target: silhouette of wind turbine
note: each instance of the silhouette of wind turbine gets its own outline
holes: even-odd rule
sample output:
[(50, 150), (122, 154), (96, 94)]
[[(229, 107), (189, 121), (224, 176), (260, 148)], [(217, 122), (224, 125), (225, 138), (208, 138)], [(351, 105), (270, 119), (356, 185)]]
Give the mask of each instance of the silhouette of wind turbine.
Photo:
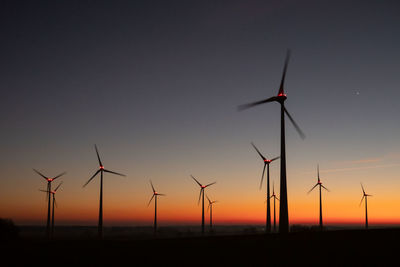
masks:
[(361, 206), (362, 202), (364, 199), (365, 197), (365, 226), (367, 230), (368, 228), (368, 221), (367, 204), (367, 197), (369, 197), (373, 195), (366, 194), (362, 184), (361, 182), (361, 186), (363, 193), (363, 195), (360, 203), (359, 206)]
[(55, 205), (57, 208), (57, 205), (55, 195), (58, 189), (62, 184), (64, 182), (61, 182), (55, 189), (54, 191), (43, 190), (39, 190), (43, 192), (50, 193), (52, 196), (52, 211), (51, 234), (51, 238), (55, 237), (54, 236), (54, 221)]
[[(254, 144), (255, 143), (251, 143), (254, 148), (261, 158), (263, 160), (264, 164), (262, 175), (260, 183), (260, 191), (261, 189), (264, 177), (264, 175), (266, 167), (267, 167), (267, 196), (271, 195), (270, 194), (270, 167), (270, 163), (274, 161), (280, 157), (276, 157), (272, 159), (269, 159), (265, 158)], [(271, 220), (270, 203), (270, 199), (271, 198), (267, 197), (267, 209), (266, 228), (266, 232), (269, 233), (271, 232)]]
[(198, 201), (198, 205), (200, 203), (200, 199), (202, 199), (202, 234), (204, 234), (204, 192), (205, 188), (206, 188), (216, 183), (216, 182), (211, 183), (206, 185), (202, 185), (195, 177), (191, 175), (192, 179), (200, 186), (200, 193)]
[(212, 231), (212, 210), (213, 204), (219, 202), (217, 201), (211, 201), (208, 196), (206, 196), (209, 203), (208, 206), (207, 211), (210, 210), (210, 231)]
[(157, 192), (154, 188), (153, 184), (152, 183), (150, 179), (150, 183), (153, 191), (153, 194), (149, 202), (148, 203), (148, 207), (153, 199), (154, 197), (155, 203), (155, 207), (154, 224), (154, 233), (158, 232), (157, 231), (157, 200), (158, 196), (165, 196), (165, 194), (161, 194)]
[(287, 199), (287, 187), (286, 164), (285, 135), (285, 112), (297, 131), (302, 139), (306, 138), (304, 134), (299, 127), (287, 110), (284, 105), (284, 101), (287, 99), (287, 95), (284, 92), (284, 84), (286, 73), (287, 68), (290, 55), (290, 51), (288, 49), (287, 53), (280, 86), (277, 97), (275, 96), (259, 101), (239, 106), (238, 109), (240, 111), (262, 104), (270, 102), (276, 102), (280, 103), (281, 107), (281, 144), (280, 151), (281, 149), (280, 162), (280, 195), (281, 201), (280, 208), (279, 231), (282, 233), (288, 233), (289, 231), (288, 202)]
[(103, 200), (103, 172), (105, 172), (121, 176), (126, 176), (126, 175), (112, 171), (105, 169), (101, 161), (98, 151), (97, 147), (95, 144), (95, 148), (99, 164), (99, 168), (95, 173), (83, 186), (84, 187), (94, 179), (97, 174), (100, 173), (100, 198), (99, 211), (98, 230), (98, 235), (100, 239), (103, 238), (103, 204), (102, 206)]
[(47, 220), (46, 229), (46, 234), (49, 239), (50, 237), (50, 214), (51, 196), (51, 182), (65, 174), (67, 173), (65, 172), (64, 172), (54, 177), (48, 177), (44, 175), (35, 169), (33, 169), (33, 170), (47, 181), (48, 202), (48, 204)]
[(276, 232), (276, 205), (275, 200), (278, 200), (279, 202), (279, 198), (275, 195), (274, 188), (274, 182), (273, 185), (273, 193), (270, 198), (273, 198), (274, 200), (274, 232)]
[(319, 226), (321, 231), (323, 228), (322, 211), (322, 199), (321, 188), (323, 188), (329, 192), (329, 190), (324, 186), (323, 186), (321, 181), (320, 180), (319, 169), (319, 165), (317, 165), (317, 179), (318, 179), (316, 184), (309, 190), (307, 194), (309, 194), (315, 187), (319, 186)]

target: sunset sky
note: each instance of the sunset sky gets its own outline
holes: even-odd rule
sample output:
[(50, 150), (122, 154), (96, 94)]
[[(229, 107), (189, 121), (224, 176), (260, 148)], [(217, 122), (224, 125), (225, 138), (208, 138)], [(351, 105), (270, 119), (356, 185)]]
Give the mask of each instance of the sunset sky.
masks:
[[(47, 207), (44, 194), (38, 190), (46, 188), (45, 180), (32, 171), (33, 167), (49, 177), (67, 171), (54, 185), (64, 182), (57, 194), (56, 224), (73, 225), (97, 225), (100, 181), (96, 178), (86, 188), (81, 187), (99, 167), (93, 144), (97, 144), (105, 168), (127, 174), (123, 177), (104, 174), (104, 225), (152, 225), (154, 207), (147, 204), (152, 194), (149, 178), (159, 192), (168, 196), (158, 198), (159, 225), (198, 224), (201, 218), (201, 206), (197, 205), (199, 186), (190, 178), (191, 174), (204, 184), (218, 182), (206, 190), (207, 196), (218, 201), (212, 210), (215, 224), (261, 224), (265, 222), (265, 185), (260, 192), (259, 187), (263, 163), (249, 143), (253, 141), (266, 157), (280, 156), (280, 110), (276, 102), (237, 113), (238, 105), (277, 95), (287, 47), (292, 51), (285, 84), (287, 96), (286, 107), (305, 133), (307, 139), (301, 140), (290, 123), (286, 123), (289, 223), (318, 223), (318, 192), (306, 193), (317, 182), (316, 169), (319, 162), (322, 183), (332, 192), (323, 194), (324, 220), (327, 224), (364, 223), (364, 208), (359, 206), (362, 195), (360, 181), (371, 196), (368, 202), (370, 224), (400, 224), (400, 104), (400, 34), (400, 4), (396, 1), (253, 1), (117, 1), (1, 1), (0, 6), (0, 89), (0, 169), (0, 217), (11, 218), (18, 224), (45, 225)], [(271, 179), (279, 196), (279, 161), (271, 163)]]

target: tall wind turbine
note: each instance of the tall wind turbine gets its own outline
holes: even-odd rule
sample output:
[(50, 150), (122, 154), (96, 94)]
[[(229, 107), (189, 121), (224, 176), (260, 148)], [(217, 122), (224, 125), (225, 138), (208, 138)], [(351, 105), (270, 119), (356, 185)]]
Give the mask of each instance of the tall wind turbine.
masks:
[(216, 183), (216, 182), (211, 183), (206, 185), (202, 185), (195, 177), (191, 175), (192, 179), (200, 186), (200, 193), (198, 201), (198, 205), (200, 203), (200, 199), (202, 199), (202, 234), (204, 234), (204, 192), (205, 188), (206, 188)]
[(270, 198), (273, 198), (274, 202), (274, 232), (276, 232), (276, 202), (274, 201), (278, 200), (279, 202), (279, 198), (276, 195), (274, 191), (274, 183), (273, 186), (273, 193)]
[(121, 176), (126, 176), (123, 174), (119, 173), (105, 169), (101, 161), (98, 151), (96, 144), (95, 147), (99, 165), (99, 168), (95, 173), (83, 186), (84, 187), (90, 182), (91, 182), (98, 173), (100, 173), (100, 198), (99, 211), (98, 230), (98, 235), (100, 239), (103, 237), (103, 187), (103, 172), (109, 173)]
[(43, 192), (50, 193), (52, 196), (52, 211), (51, 234), (52, 239), (54, 236), (54, 221), (55, 205), (57, 208), (56, 198), (55, 200), (55, 195), (58, 189), (62, 184), (64, 182), (61, 182), (55, 189), (54, 191), (43, 190), (39, 190)]
[(365, 197), (365, 226), (367, 230), (368, 228), (368, 221), (367, 204), (367, 197), (369, 197), (373, 195), (366, 194), (362, 184), (361, 182), (361, 186), (363, 193), (363, 195), (361, 201), (359, 205), (361, 206), (362, 202), (364, 199)]
[(285, 112), (297, 131), (302, 139), (306, 138), (304, 134), (299, 127), (287, 110), (284, 105), (284, 101), (287, 99), (287, 95), (284, 92), (284, 84), (286, 72), (290, 55), (290, 51), (288, 51), (286, 57), (283, 73), (279, 90), (278, 95), (259, 101), (239, 106), (238, 109), (239, 111), (253, 107), (262, 104), (270, 102), (278, 102), (281, 106), (281, 144), (280, 148), (281, 152), (280, 159), (280, 197), (281, 199), (280, 210), (279, 231), (282, 233), (288, 233), (289, 231), (288, 200), (287, 199), (287, 187), (286, 164), (285, 135)]
[(320, 180), (319, 169), (319, 165), (317, 165), (317, 179), (318, 179), (316, 184), (308, 191), (308, 195), (315, 187), (319, 186), (319, 226), (321, 231), (323, 228), (322, 211), (322, 199), (321, 188), (323, 188), (329, 192), (329, 190), (324, 186), (323, 186), (321, 181)]
[(157, 192), (154, 188), (153, 184), (152, 183), (150, 179), (150, 183), (153, 191), (153, 194), (148, 204), (148, 207), (153, 199), (154, 197), (155, 202), (155, 206), (154, 223), (154, 233), (158, 232), (157, 231), (157, 200), (158, 196), (165, 196), (165, 194), (161, 194)]
[(33, 170), (47, 181), (48, 202), (48, 204), (47, 220), (46, 229), (46, 234), (49, 239), (50, 237), (50, 216), (51, 194), (51, 182), (63, 175), (67, 173), (65, 172), (64, 172), (54, 177), (48, 177), (44, 175), (35, 169), (33, 169)]
[(209, 203), (208, 206), (207, 210), (210, 210), (210, 231), (212, 231), (212, 210), (213, 204), (219, 202), (217, 201), (211, 201), (208, 196), (206, 196)]
[[(272, 159), (268, 159), (263, 156), (256, 146), (252, 143), (251, 143), (254, 148), (257, 152), (261, 158), (263, 160), (264, 164), (262, 175), (260, 183), (260, 191), (261, 189), (264, 177), (264, 175), (266, 167), (267, 167), (267, 196), (271, 195), (270, 194), (270, 167), (270, 163), (274, 161), (280, 157), (276, 157)], [(270, 203), (270, 199), (271, 198), (267, 197), (267, 209), (266, 228), (266, 232), (269, 233), (271, 232), (271, 220)]]

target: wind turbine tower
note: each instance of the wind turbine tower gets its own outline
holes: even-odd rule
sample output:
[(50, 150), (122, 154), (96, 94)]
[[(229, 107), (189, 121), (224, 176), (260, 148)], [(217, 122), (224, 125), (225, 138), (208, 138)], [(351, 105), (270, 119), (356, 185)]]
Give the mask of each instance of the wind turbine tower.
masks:
[(281, 106), (280, 112), (281, 124), (281, 139), (280, 148), (281, 152), (280, 157), (280, 199), (281, 197), (280, 206), (280, 210), (279, 229), (280, 233), (288, 233), (289, 231), (288, 199), (287, 198), (287, 186), (286, 163), (285, 134), (285, 113), (289, 119), (292, 123), (302, 139), (306, 138), (304, 134), (294, 120), (285, 107), (284, 103), (288, 96), (284, 92), (284, 84), (286, 73), (287, 68), (290, 56), (290, 50), (287, 53), (281, 81), (278, 93), (278, 95), (259, 101), (239, 106), (238, 109), (239, 111), (253, 107), (262, 104), (272, 102), (278, 102)]
[(201, 229), (203, 235), (205, 231), (204, 216), (204, 194), (205, 188), (206, 188), (216, 183), (216, 182), (211, 183), (206, 185), (202, 185), (195, 177), (191, 175), (192, 179), (200, 186), (200, 193), (198, 201), (198, 205), (200, 203), (200, 199), (202, 199), (202, 224)]
[(96, 175), (100, 173), (100, 196), (99, 209), (98, 230), (98, 236), (101, 240), (103, 237), (103, 174), (104, 172), (113, 174), (121, 176), (126, 176), (123, 174), (119, 173), (105, 169), (104, 166), (101, 161), (96, 144), (95, 147), (99, 165), (99, 168), (95, 173), (83, 186), (84, 187), (92, 181), (95, 177)]
[(329, 191), (326, 187), (322, 185), (322, 183), (320, 179), (319, 170), (319, 164), (317, 167), (317, 183), (308, 191), (308, 195), (315, 187), (319, 186), (319, 224), (320, 230), (323, 230), (323, 226), (322, 209), (322, 197), (321, 188), (323, 188), (329, 192)]

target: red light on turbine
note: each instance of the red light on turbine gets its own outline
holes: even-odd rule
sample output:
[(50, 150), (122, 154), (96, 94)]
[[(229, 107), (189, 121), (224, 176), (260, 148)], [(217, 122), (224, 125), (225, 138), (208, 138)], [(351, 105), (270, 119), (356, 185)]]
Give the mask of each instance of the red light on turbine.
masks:
[(279, 93), (278, 96), (285, 96), (286, 98), (286, 94), (282, 93)]
[(55, 179), (48, 179), (49, 182), (51, 182)]
[(201, 188), (205, 188), (207, 186), (202, 185)]
[(264, 162), (269, 163), (272, 161), (270, 160), (265, 159)]
[(100, 169), (104, 169), (104, 166), (100, 166)]

